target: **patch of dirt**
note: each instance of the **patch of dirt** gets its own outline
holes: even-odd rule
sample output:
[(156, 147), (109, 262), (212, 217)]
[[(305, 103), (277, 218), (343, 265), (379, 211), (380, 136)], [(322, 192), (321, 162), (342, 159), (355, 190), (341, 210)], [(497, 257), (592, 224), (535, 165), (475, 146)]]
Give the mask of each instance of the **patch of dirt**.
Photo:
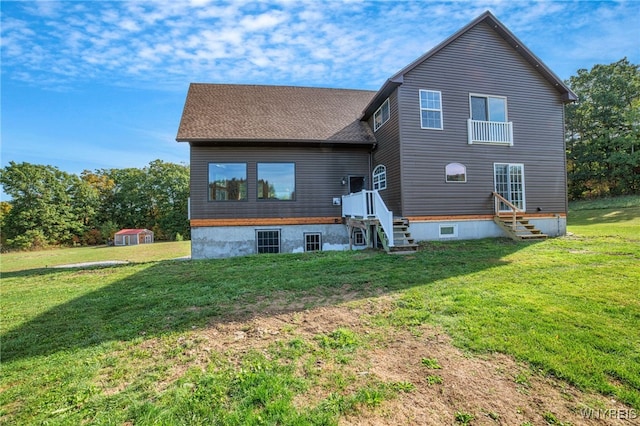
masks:
[[(326, 368), (327, 373), (338, 368), (349, 369), (353, 377), (365, 377), (385, 382), (410, 382), (416, 387), (410, 392), (400, 392), (395, 399), (385, 401), (379, 406), (370, 410), (364, 409), (341, 420), (340, 425), (456, 425), (456, 413), (465, 413), (474, 416), (471, 425), (547, 425), (544, 415), (549, 412), (561, 423), (576, 425), (603, 425), (640, 424), (640, 419), (587, 418), (584, 414), (585, 409), (617, 410), (621, 413), (630, 413), (629, 408), (616, 401), (597, 394), (585, 393), (559, 380), (532, 372), (529, 367), (501, 354), (470, 355), (453, 346), (449, 337), (439, 329), (428, 325), (409, 330), (395, 328), (386, 333), (383, 328), (369, 324), (370, 317), (391, 309), (393, 296), (388, 295), (344, 304), (297, 311), (285, 308), (284, 303), (269, 306), (271, 314), (255, 314), (251, 319), (240, 317), (236, 320), (216, 321), (206, 328), (193, 331), (193, 339), (197, 342), (190, 365), (175, 365), (169, 376), (169, 382), (178, 377), (187, 369), (196, 365), (207, 366), (212, 350), (226, 354), (232, 359), (252, 350), (262, 351), (278, 340), (288, 341), (294, 338), (311, 339), (319, 334), (329, 333), (340, 327), (349, 329), (361, 336), (371, 336), (370, 349), (359, 349), (354, 359), (346, 365), (317, 365), (318, 369)], [(298, 407), (312, 406), (332, 392), (322, 383), (295, 399)], [(422, 358), (436, 359), (442, 368), (431, 369), (422, 364)], [(297, 300), (296, 307), (311, 301)]]

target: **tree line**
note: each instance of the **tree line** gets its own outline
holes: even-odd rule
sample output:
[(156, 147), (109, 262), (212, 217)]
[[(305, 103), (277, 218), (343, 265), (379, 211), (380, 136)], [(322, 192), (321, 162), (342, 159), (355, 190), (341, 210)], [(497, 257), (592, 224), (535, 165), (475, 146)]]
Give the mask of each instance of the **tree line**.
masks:
[(189, 189), (189, 166), (154, 160), (145, 168), (105, 169), (92, 171), (86, 170), (79, 175), (64, 172), (53, 166), (11, 162), (0, 171), (0, 183), (11, 201), (2, 201), (0, 210), (1, 242), (3, 249), (32, 249), (55, 245), (94, 245), (107, 243), (118, 230), (125, 228), (144, 228), (152, 230), (156, 240), (178, 240), (190, 238), (190, 228), (187, 216)]
[(640, 194), (640, 66), (632, 64), (626, 58), (607, 65), (596, 65), (590, 70), (580, 69), (575, 76), (570, 77), (567, 83), (579, 98), (577, 102), (566, 107), (566, 143), (569, 199), (576, 199), (635, 194)]

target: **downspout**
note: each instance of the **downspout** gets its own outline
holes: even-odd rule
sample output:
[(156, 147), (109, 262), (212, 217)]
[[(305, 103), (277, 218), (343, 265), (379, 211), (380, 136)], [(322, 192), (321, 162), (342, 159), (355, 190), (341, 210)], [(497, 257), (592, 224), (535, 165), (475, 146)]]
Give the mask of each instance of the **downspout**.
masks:
[(373, 158), (373, 154), (377, 147), (377, 143), (374, 143), (369, 153), (368, 164), (368, 176), (369, 180), (367, 186), (369, 186), (368, 190), (369, 189), (371, 190), (373, 189), (372, 184), (373, 179), (372, 178), (372, 170)]

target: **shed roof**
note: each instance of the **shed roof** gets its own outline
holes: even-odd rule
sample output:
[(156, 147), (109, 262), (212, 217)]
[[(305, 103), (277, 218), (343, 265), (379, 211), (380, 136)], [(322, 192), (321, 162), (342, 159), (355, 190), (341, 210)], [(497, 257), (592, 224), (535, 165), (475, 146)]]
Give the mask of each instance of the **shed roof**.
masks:
[(225, 141), (229, 142), (254, 141), (288, 141), (307, 142), (329, 141), (335, 143), (359, 143), (368, 144), (375, 143), (375, 139), (369, 127), (359, 120), (363, 109), (371, 100), (376, 92), (372, 91), (285, 86), (239, 85), (192, 83), (189, 88), (176, 140), (180, 142), (206, 142)]
[(145, 229), (123, 229), (115, 233), (115, 235), (137, 235), (143, 233), (153, 233), (152, 231)]

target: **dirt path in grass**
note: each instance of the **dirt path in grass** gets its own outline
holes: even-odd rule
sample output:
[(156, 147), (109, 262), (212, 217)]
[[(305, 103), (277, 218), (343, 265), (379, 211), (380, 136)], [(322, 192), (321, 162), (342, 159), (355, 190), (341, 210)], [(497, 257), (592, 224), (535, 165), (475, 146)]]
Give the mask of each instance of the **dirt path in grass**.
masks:
[[(616, 401), (599, 395), (584, 393), (561, 381), (537, 374), (528, 367), (505, 355), (495, 354), (480, 356), (466, 354), (452, 345), (449, 337), (436, 327), (424, 326), (411, 330), (382, 328), (371, 324), (372, 315), (391, 309), (391, 297), (384, 296), (369, 300), (305, 310), (290, 311), (292, 305), (262, 306), (250, 320), (216, 322), (206, 329), (197, 332), (199, 339), (204, 339), (210, 350), (241, 354), (251, 349), (261, 350), (277, 340), (289, 341), (294, 338), (311, 340), (315, 336), (332, 332), (340, 327), (347, 328), (368, 340), (368, 349), (358, 350), (354, 359), (343, 365), (320, 364), (316, 367), (328, 376), (337, 371), (355, 377), (354, 381), (377, 380), (387, 382), (409, 382), (416, 387), (410, 392), (400, 392), (395, 399), (387, 400), (373, 409), (360, 410), (357, 414), (341, 419), (340, 425), (444, 425), (467, 424), (462, 421), (473, 417), (469, 425), (539, 425), (556, 424), (589, 425), (640, 425), (640, 419), (626, 419), (612, 418), (636, 413)], [(316, 389), (311, 389), (295, 401), (300, 407), (314, 406), (332, 391), (320, 382)], [(436, 359), (441, 369), (428, 368), (421, 360), (426, 358)]]

